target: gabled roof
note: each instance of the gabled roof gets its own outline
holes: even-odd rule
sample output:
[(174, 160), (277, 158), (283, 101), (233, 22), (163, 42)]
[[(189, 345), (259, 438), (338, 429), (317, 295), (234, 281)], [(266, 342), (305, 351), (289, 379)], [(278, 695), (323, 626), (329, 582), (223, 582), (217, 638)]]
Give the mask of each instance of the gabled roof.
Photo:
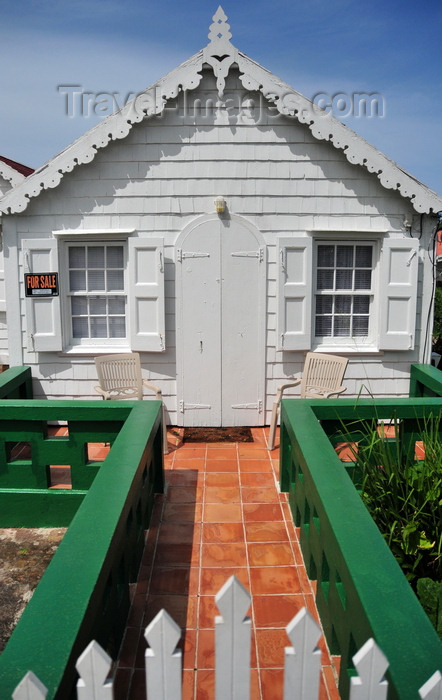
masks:
[(12, 187), (13, 187), (22, 182), (24, 178), (33, 173), (34, 169), (0, 155), (0, 176), (10, 183)]
[(220, 6), (213, 17), (209, 34), (210, 44), (136, 97), (123, 108), (106, 118), (31, 175), (22, 183), (4, 195), (0, 202), (0, 212), (17, 213), (25, 210), (31, 198), (38, 196), (42, 190), (57, 187), (65, 173), (71, 172), (77, 165), (91, 162), (99, 149), (104, 148), (112, 141), (125, 138), (135, 124), (150, 116), (160, 114), (168, 100), (176, 97), (180, 91), (193, 90), (201, 83), (203, 66), (211, 66), (216, 78), (219, 95), (222, 99), (227, 74), (234, 65), (238, 67), (242, 84), (247, 90), (258, 91), (282, 114), (290, 116), (302, 124), (306, 124), (316, 139), (329, 141), (346, 156), (350, 163), (364, 167), (371, 173), (375, 174), (386, 189), (396, 190), (405, 198), (409, 199), (417, 213), (428, 213), (442, 211), (442, 198), (417, 180), (338, 120), (321, 110), (308, 99), (231, 45), (230, 27), (227, 23), (227, 17)]

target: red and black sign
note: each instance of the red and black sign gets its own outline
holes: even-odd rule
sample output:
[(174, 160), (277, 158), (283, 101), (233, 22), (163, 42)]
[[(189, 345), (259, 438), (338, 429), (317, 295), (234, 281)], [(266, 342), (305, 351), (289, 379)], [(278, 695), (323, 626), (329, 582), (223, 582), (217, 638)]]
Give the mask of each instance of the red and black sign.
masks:
[(25, 273), (25, 297), (47, 297), (58, 296), (59, 292), (58, 283), (58, 273), (42, 273), (38, 274), (32, 273)]

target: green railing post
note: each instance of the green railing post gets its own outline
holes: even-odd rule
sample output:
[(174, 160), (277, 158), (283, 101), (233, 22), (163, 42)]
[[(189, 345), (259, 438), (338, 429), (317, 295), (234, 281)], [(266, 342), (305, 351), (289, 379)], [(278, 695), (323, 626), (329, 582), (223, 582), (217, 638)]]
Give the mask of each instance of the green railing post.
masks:
[(13, 367), (0, 374), (0, 399), (32, 399), (33, 397), (31, 367)]
[(422, 364), (412, 364), (410, 372), (410, 382), (409, 393), (410, 397), (431, 397), (442, 396), (442, 371), (430, 365)]

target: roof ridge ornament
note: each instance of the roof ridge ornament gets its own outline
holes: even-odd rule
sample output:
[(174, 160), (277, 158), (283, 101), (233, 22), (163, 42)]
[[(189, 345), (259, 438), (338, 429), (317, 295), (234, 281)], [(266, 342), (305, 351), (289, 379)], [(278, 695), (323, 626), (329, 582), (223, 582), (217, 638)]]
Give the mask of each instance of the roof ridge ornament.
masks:
[(228, 18), (220, 4), (215, 14), (214, 14), (212, 18), (213, 22), (209, 27), (210, 31), (209, 32), (208, 37), (213, 43), (218, 39), (224, 39), (229, 40), (232, 38), (232, 34), (230, 32), (230, 25), (226, 23)]
[(230, 26), (227, 22), (228, 18), (223, 9), (220, 5), (212, 18), (213, 22), (210, 26), (208, 36), (210, 42), (203, 51), (203, 61), (211, 65), (213, 69), (217, 82), (218, 95), (221, 98), (224, 92), (226, 78), (232, 65), (237, 59), (237, 50), (230, 42), (232, 35), (230, 31)]

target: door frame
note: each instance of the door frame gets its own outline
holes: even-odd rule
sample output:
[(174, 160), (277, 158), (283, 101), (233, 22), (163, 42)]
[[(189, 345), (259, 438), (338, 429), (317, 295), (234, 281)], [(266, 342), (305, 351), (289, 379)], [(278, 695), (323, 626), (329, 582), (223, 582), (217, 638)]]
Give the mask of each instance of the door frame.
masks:
[(181, 297), (182, 279), (182, 266), (178, 259), (179, 253), (184, 241), (194, 228), (207, 222), (220, 221), (221, 226), (226, 219), (239, 224), (248, 229), (255, 238), (258, 246), (263, 250), (263, 272), (260, 277), (260, 293), (257, 301), (258, 309), (258, 335), (257, 342), (258, 364), (262, 365), (258, 378), (258, 387), (259, 395), (262, 399), (262, 404), (257, 425), (261, 426), (265, 425), (266, 405), (266, 337), (267, 315), (267, 247), (260, 231), (249, 221), (241, 216), (229, 213), (224, 215), (213, 213), (197, 217), (184, 227), (175, 240), (175, 319), (176, 341), (176, 381), (177, 425), (180, 426), (184, 425), (184, 415), (180, 408), (180, 402), (182, 395), (183, 355), (184, 351), (182, 336), (182, 312), (183, 306)]

